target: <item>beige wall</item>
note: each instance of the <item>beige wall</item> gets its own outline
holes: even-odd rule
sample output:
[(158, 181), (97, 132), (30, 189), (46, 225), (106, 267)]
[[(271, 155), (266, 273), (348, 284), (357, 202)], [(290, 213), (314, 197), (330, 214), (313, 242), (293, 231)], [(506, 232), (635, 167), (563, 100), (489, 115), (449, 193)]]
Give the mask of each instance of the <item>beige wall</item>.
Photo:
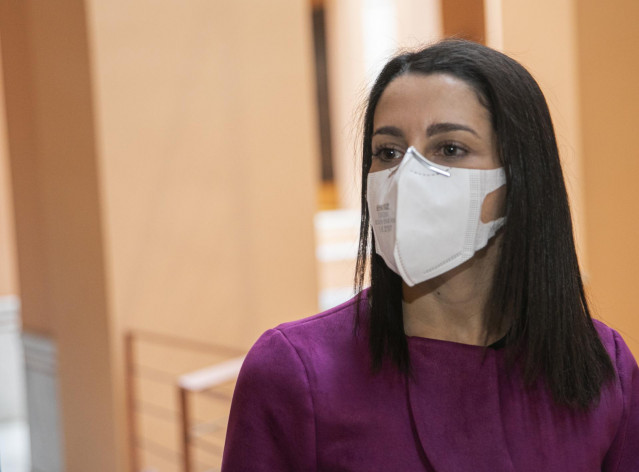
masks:
[(6, 121), (6, 147), (11, 157), (10, 173), (11, 183), (5, 190), (12, 190), (11, 200), (14, 204), (15, 228), (28, 227), (33, 229), (21, 233), (15, 243), (19, 256), (18, 263), (20, 282), (22, 322), (25, 328), (35, 332), (48, 334), (51, 330), (51, 325), (46, 308), (48, 304), (48, 294), (45, 288), (45, 274), (41, 267), (44, 256), (42, 240), (42, 232), (37, 230), (35, 221), (39, 213), (40, 199), (34, 190), (39, 187), (33, 161), (34, 148), (35, 118), (32, 108), (33, 80), (31, 76), (30, 53), (26, 31), (27, 3), (15, 4), (3, 1), (0, 5), (0, 30), (2, 34), (2, 64), (5, 109), (3, 115)]
[(277, 323), (311, 314), (317, 309), (312, 218), (315, 209), (317, 153), (309, 4), (295, 0), (275, 2), (243, 1), (187, 2), (144, 0), (89, 1), (89, 17), (96, 84), (94, 93), (99, 129), (97, 145), (100, 153), (110, 276), (114, 308), (123, 326), (177, 334), (207, 342), (249, 347), (261, 332)]
[(442, 6), (440, 0), (395, 0), (397, 11), (397, 43), (400, 48), (418, 48), (426, 44), (434, 42), (442, 37)]
[(555, 128), (573, 215), (576, 239), (582, 268), (588, 273), (587, 235), (584, 228), (585, 222), (583, 167), (581, 152), (580, 113), (578, 98), (579, 83), (581, 79), (577, 66), (576, 20), (573, 0), (541, 0), (534, 2), (523, 0), (510, 0), (497, 3), (492, 1), (487, 6), (501, 8), (500, 12), (489, 11), (489, 15), (497, 15), (501, 22), (499, 35), (488, 35), (495, 43), (489, 45), (500, 49), (523, 64), (535, 78), (543, 90), (550, 108)]
[(522, 0), (492, 0), (487, 2), (487, 22), (494, 29), (487, 34), (493, 44), (525, 65), (539, 82), (545, 94), (553, 116), (573, 213), (578, 250), (588, 290), (596, 315), (621, 332), (635, 354), (639, 354), (639, 322), (635, 314), (633, 291), (639, 277), (639, 251), (635, 243), (639, 233), (639, 225), (634, 222), (639, 191), (633, 180), (639, 169), (636, 153), (628, 143), (639, 123), (636, 112), (639, 102), (639, 92), (633, 79), (639, 65), (636, 47), (639, 42), (639, 32), (632, 23), (639, 13), (639, 4), (631, 0), (610, 2), (563, 0), (545, 0), (534, 2)]
[(444, 37), (457, 37), (483, 43), (485, 38), (484, 9), (484, 2), (481, 0), (441, 0), (442, 22), (442, 31)]
[(579, 91), (584, 179), (590, 282), (592, 299), (601, 317), (621, 332), (635, 354), (639, 358), (639, 321), (635, 297), (639, 280), (639, 227), (638, 214), (639, 190), (636, 179), (639, 174), (639, 151), (633, 145), (639, 124), (639, 90), (636, 79), (639, 69), (639, 57), (637, 50), (639, 35), (636, 20), (639, 16), (639, 2), (632, 0), (617, 0), (606, 2), (591, 0), (579, 0), (576, 4), (577, 38), (579, 46), (578, 57), (580, 84)]
[(9, 173), (8, 150), (7, 144), (5, 110), (2, 77), (1, 60), (0, 63), (0, 296), (7, 295), (16, 295), (18, 291), (15, 257), (14, 224), (13, 219), (13, 204), (11, 196), (11, 181)]
[(363, 0), (325, 0), (326, 19), (327, 61), (333, 165), (339, 205), (343, 208), (359, 208), (360, 188), (359, 162), (357, 157), (359, 152), (358, 137), (361, 106), (365, 99), (367, 90), (366, 69), (364, 62), (364, 51), (362, 18)]
[(312, 219), (315, 208), (317, 154), (309, 4), (295, 0), (264, 2), (256, 0), (203, 2), (163, 1), (81, 1), (46, 2), (1, 0), (0, 11), (11, 167), (25, 331), (52, 337), (57, 343), (66, 471), (126, 471), (126, 443), (122, 338), (130, 327), (247, 349), (262, 331), (281, 322), (315, 313), (317, 296)]
[[(327, 40), (327, 51), (331, 129), (333, 163), (339, 206), (343, 208), (360, 210), (361, 153), (360, 139), (364, 108), (371, 85), (365, 61), (366, 49), (365, 29), (363, 23), (365, 9), (371, 5), (364, 0), (325, 0)], [(396, 0), (389, 2), (394, 6), (395, 22), (382, 35), (392, 43), (393, 49), (389, 54), (402, 50), (421, 47), (425, 44), (438, 40), (442, 34), (441, 5), (440, 0)]]

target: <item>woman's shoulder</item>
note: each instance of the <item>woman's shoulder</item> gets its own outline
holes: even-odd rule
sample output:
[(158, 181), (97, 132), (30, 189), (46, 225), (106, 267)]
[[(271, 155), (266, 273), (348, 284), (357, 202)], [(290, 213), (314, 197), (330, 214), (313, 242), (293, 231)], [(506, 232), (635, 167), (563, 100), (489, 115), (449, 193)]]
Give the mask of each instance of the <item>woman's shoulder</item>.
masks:
[(606, 324), (602, 320), (593, 319), (593, 322), (602, 343), (606, 349), (613, 363), (619, 364), (620, 361), (634, 361), (634, 359), (631, 352), (620, 333)]
[[(283, 323), (272, 329), (280, 332), (292, 342), (297, 341), (307, 342), (313, 339), (319, 339), (323, 341), (342, 339), (352, 337), (357, 315), (359, 314), (363, 316), (367, 312), (366, 307), (368, 306), (366, 292), (362, 292), (341, 304), (315, 315), (294, 321)], [(359, 303), (360, 309), (358, 314), (358, 305)]]
[[(634, 395), (634, 402), (639, 402), (639, 368), (635, 359), (630, 349), (619, 332), (608, 326), (604, 322), (597, 320), (593, 320), (595, 327), (602, 342), (615, 368), (618, 383), (624, 396)], [(639, 414), (635, 414), (639, 419)]]
[(358, 374), (362, 375), (367, 343), (360, 343), (354, 329), (358, 303), (366, 303), (367, 297), (363, 294), (334, 308), (310, 317), (280, 325), (265, 332), (249, 351), (238, 377), (232, 401), (222, 470), (249, 470), (253, 471), (290, 470), (317, 470), (316, 419), (318, 412), (327, 412), (327, 405), (335, 405), (337, 400), (342, 398), (346, 379), (350, 380)]
[(283, 323), (263, 333), (250, 350), (245, 363), (245, 368), (251, 366), (262, 370), (276, 360), (279, 364), (287, 365), (291, 368), (296, 364), (307, 367), (314, 365), (331, 363), (331, 360), (341, 359), (343, 363), (347, 357), (359, 357), (366, 352), (366, 343), (362, 341), (361, 329), (356, 329), (357, 305), (361, 304), (360, 316), (367, 316), (367, 300), (365, 292), (331, 309), (309, 317), (294, 321)]
[(615, 336), (619, 336), (617, 332), (602, 321), (597, 319), (592, 319), (593, 323), (602, 342), (606, 347), (614, 345), (615, 340)]
[(608, 451), (603, 470), (639, 470), (639, 456), (636, 451), (636, 444), (639, 444), (639, 368), (629, 348), (620, 334), (599, 320), (593, 320), (599, 336), (615, 366), (617, 377), (612, 392), (618, 392), (622, 400), (621, 420), (615, 437)]

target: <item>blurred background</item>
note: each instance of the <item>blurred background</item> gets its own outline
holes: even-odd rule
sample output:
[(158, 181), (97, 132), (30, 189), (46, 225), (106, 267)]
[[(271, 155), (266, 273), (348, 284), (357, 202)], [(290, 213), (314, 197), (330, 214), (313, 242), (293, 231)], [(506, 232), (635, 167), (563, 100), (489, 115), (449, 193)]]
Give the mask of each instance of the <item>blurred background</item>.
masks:
[(639, 124), (639, 28), (639, 2), (632, 0), (255, 0), (0, 0), (0, 463), (4, 472), (151, 471), (183, 472), (219, 470), (230, 397), (242, 356), (263, 331), (285, 321), (306, 317), (350, 297), (358, 227), (358, 129), (364, 96), (381, 65), (395, 52), (452, 36), (471, 39), (506, 52), (527, 67), (541, 84), (552, 111), (569, 188), (582, 267), (597, 316), (622, 333), (635, 355), (639, 355), (639, 320), (634, 296), (639, 282), (638, 149), (633, 146)]

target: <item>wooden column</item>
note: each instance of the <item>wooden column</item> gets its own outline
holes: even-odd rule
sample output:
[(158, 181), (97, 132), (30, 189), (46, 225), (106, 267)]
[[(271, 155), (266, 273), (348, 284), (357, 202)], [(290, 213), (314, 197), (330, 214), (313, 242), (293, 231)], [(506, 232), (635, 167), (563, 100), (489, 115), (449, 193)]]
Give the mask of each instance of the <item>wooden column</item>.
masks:
[[(59, 406), (48, 398), (40, 399), (50, 409), (60, 409), (64, 464), (50, 464), (51, 470), (111, 472), (125, 470), (124, 453), (123, 403), (118, 396), (117, 358), (114, 354), (114, 325), (109, 308), (105, 269), (98, 161), (92, 97), (92, 82), (84, 3), (80, 0), (52, 2), (2, 0), (0, 4), (0, 22), (9, 150), (15, 211), (19, 270), (25, 333), (36, 333), (51, 340), (57, 347)], [(30, 391), (29, 396), (36, 399), (43, 391)]]

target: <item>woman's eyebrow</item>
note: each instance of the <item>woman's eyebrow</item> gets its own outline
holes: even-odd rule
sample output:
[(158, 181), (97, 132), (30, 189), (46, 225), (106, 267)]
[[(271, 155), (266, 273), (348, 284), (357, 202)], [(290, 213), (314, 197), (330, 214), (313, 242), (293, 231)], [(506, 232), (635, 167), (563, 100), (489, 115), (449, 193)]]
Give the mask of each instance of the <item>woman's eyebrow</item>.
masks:
[(435, 123), (427, 127), (426, 133), (428, 137), (441, 133), (453, 131), (466, 131), (471, 133), (478, 137), (479, 137), (478, 133), (470, 127), (461, 124), (453, 123)]
[(392, 126), (385, 126), (378, 128), (373, 134), (373, 136), (380, 134), (393, 136), (396, 137), (403, 137), (403, 133), (402, 132), (399, 128)]

